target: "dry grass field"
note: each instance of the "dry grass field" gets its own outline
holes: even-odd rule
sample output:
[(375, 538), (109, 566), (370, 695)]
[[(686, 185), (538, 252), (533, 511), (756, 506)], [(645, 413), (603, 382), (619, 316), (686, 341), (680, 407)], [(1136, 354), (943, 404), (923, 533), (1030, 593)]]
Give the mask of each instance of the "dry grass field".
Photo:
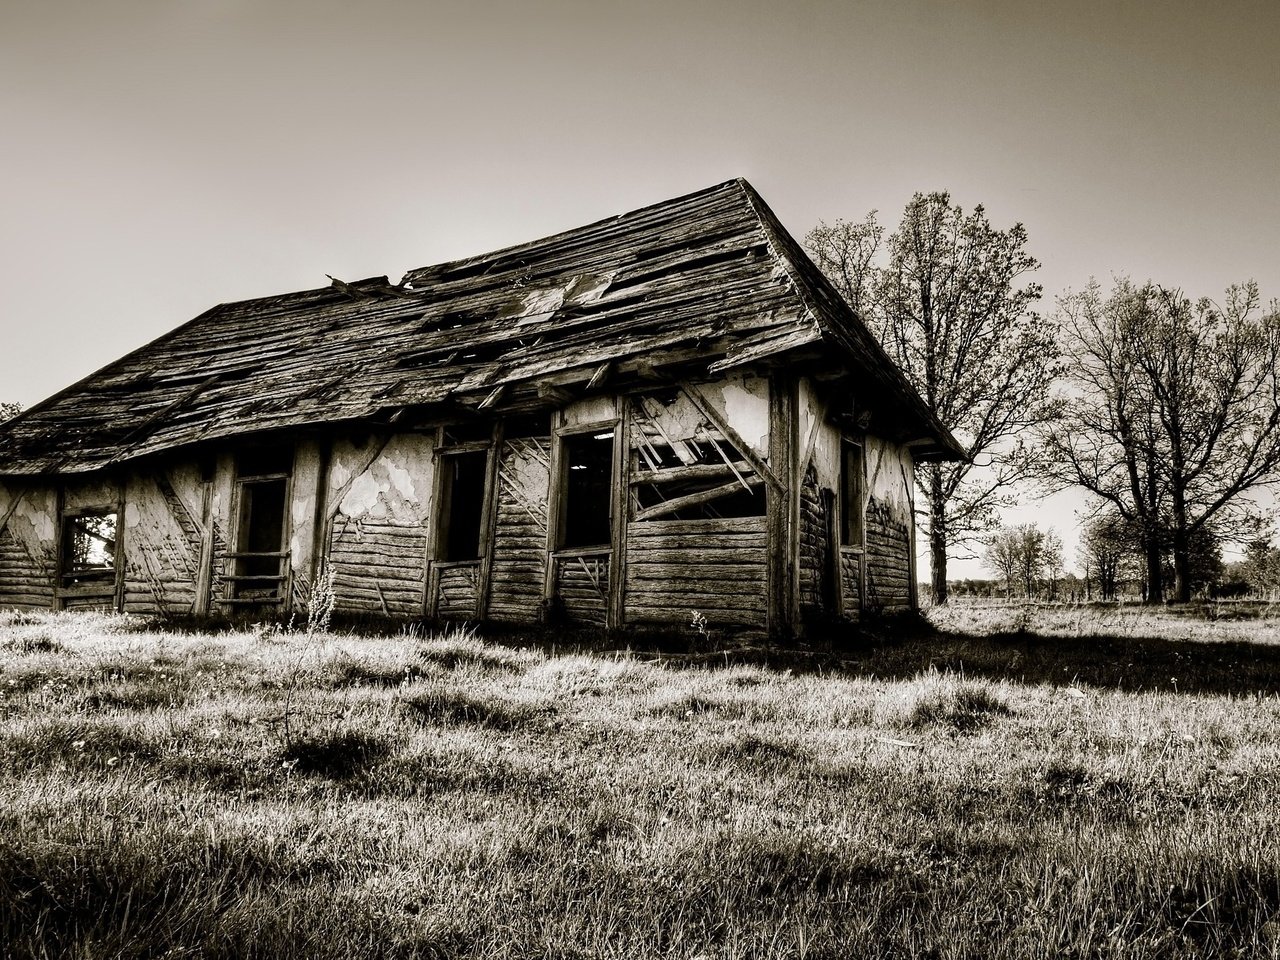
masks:
[(592, 656), (453, 637), (161, 632), (124, 618), (0, 614), (0, 940), (6, 957), (498, 957), (828, 958), (857, 957), (1280, 957), (1280, 649), (1225, 637), (1043, 627), (1023, 620), (983, 625), (956, 606), (937, 635), (924, 624), (886, 629), (805, 654), (683, 659), (617, 652)]

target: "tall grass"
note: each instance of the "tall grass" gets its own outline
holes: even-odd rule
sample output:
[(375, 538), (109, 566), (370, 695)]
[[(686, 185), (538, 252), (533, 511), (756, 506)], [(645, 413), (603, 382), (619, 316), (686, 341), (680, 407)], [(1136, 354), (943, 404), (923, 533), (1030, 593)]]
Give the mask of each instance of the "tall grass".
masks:
[[(1263, 957), (1280, 955), (1280, 709), (1275, 696), (1204, 695), (989, 677), (943, 664), (818, 674), (742, 666), (684, 669), (624, 657), (550, 656), (540, 650), (486, 645), (472, 637), (148, 633), (121, 619), (0, 615), (0, 942), (11, 957), (725, 957)], [(288, 697), (294, 730), (286, 737), (281, 718)]]

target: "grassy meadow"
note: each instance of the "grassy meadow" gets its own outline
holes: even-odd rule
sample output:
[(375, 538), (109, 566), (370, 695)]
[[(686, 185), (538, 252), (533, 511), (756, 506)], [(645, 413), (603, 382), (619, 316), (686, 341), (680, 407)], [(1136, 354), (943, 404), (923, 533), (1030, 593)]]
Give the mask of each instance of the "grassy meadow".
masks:
[(488, 645), (470, 636), (167, 632), (127, 618), (0, 613), (0, 950), (5, 957), (819, 958), (866, 957), (1280, 957), (1280, 647), (1248, 642), (1251, 637), (1106, 628), (1106, 621), (1053, 626), (955, 606), (928, 624), (886, 626), (795, 654), (750, 649), (731, 656), (661, 656), (620, 650), (589, 655), (512, 637)]

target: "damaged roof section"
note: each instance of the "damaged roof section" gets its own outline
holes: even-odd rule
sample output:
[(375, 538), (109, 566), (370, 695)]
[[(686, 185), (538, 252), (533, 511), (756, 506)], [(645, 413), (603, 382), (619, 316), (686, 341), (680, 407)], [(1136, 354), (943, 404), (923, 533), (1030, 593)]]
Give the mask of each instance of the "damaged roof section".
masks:
[(891, 406), (923, 456), (955, 457), (960, 449), (881, 350), (878, 344), (746, 181), (733, 180), (696, 193), (495, 253), (409, 271), (397, 286), (382, 276), (305, 291), (218, 306), (0, 426), (0, 475), (84, 472), (186, 445), (244, 434), (336, 422), (388, 419), (407, 408), (458, 402), (472, 406), (536, 394), (536, 383), (580, 371), (595, 384), (599, 371), (680, 362), (711, 373), (808, 349), (833, 347), (876, 404)]

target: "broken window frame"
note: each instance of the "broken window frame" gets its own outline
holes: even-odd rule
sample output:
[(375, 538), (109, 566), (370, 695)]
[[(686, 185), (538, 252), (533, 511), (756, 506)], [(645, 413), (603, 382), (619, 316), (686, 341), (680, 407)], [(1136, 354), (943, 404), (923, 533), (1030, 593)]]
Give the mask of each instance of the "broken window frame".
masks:
[[(580, 555), (606, 553), (613, 549), (616, 501), (615, 490), (619, 479), (617, 475), (617, 445), (619, 441), (616, 419), (599, 423), (577, 425), (556, 430), (556, 458), (559, 474), (556, 478), (556, 519), (553, 552)], [(603, 539), (590, 542), (571, 542), (569, 521), (571, 506), (571, 467), (570, 447), (577, 441), (585, 437), (608, 448), (608, 479), (602, 486), (606, 506), (603, 512), (603, 521), (597, 525), (607, 533)]]
[[(667, 406), (671, 402), (656, 394), (635, 398), (628, 439), (631, 462), (628, 502), (629, 518), (633, 523), (655, 520), (718, 520), (767, 516), (765, 481), (731, 437), (725, 435), (713, 423), (705, 422), (695, 437), (670, 438), (659, 424), (652, 405)], [(680, 504), (669, 509), (665, 503)], [(680, 390), (669, 391), (673, 398)], [(685, 456), (675, 448), (678, 444)], [(686, 457), (695, 457), (691, 464)]]
[[(80, 593), (89, 592), (113, 595), (117, 590), (122, 570), (121, 529), (121, 511), (118, 504), (93, 504), (61, 512), (58, 545), (58, 585), (60, 590)], [(78, 522), (90, 517), (103, 518), (114, 517), (114, 536), (111, 542), (110, 564), (77, 567), (74, 563), (74, 531)], [(87, 536), (105, 540), (99, 534), (86, 531)]]
[[(237, 456), (232, 498), (232, 516), (235, 522), (229, 542), (235, 546), (227, 554), (233, 572), (223, 578), (227, 581), (227, 600), (232, 603), (249, 604), (280, 604), (288, 597), (292, 490), (294, 451), (290, 445), (288, 453), (276, 452), (264, 459), (277, 461), (273, 467), (260, 472), (254, 469), (254, 463), (262, 456), (259, 452), (247, 451)], [(250, 550), (247, 541), (254, 536), (253, 501), (256, 490), (278, 485), (281, 490), (280, 538), (276, 550)], [(274, 572), (265, 572), (271, 560), (275, 560)]]
[(866, 467), (865, 446), (863, 442), (846, 436), (841, 438), (839, 471), (840, 547), (848, 549), (864, 550), (865, 545)]
[[(439, 451), (437, 462), (438, 477), (435, 502), (435, 560), (437, 564), (450, 566), (481, 563), (487, 554), (487, 537), (492, 459), (495, 455), (492, 442), (486, 441), (482, 443), (470, 443)], [(449, 472), (464, 458), (474, 459), (481, 473), (481, 487), (478, 498), (474, 501), (476, 541), (474, 554), (469, 556), (454, 555), (454, 540), (453, 509), (456, 472)]]

